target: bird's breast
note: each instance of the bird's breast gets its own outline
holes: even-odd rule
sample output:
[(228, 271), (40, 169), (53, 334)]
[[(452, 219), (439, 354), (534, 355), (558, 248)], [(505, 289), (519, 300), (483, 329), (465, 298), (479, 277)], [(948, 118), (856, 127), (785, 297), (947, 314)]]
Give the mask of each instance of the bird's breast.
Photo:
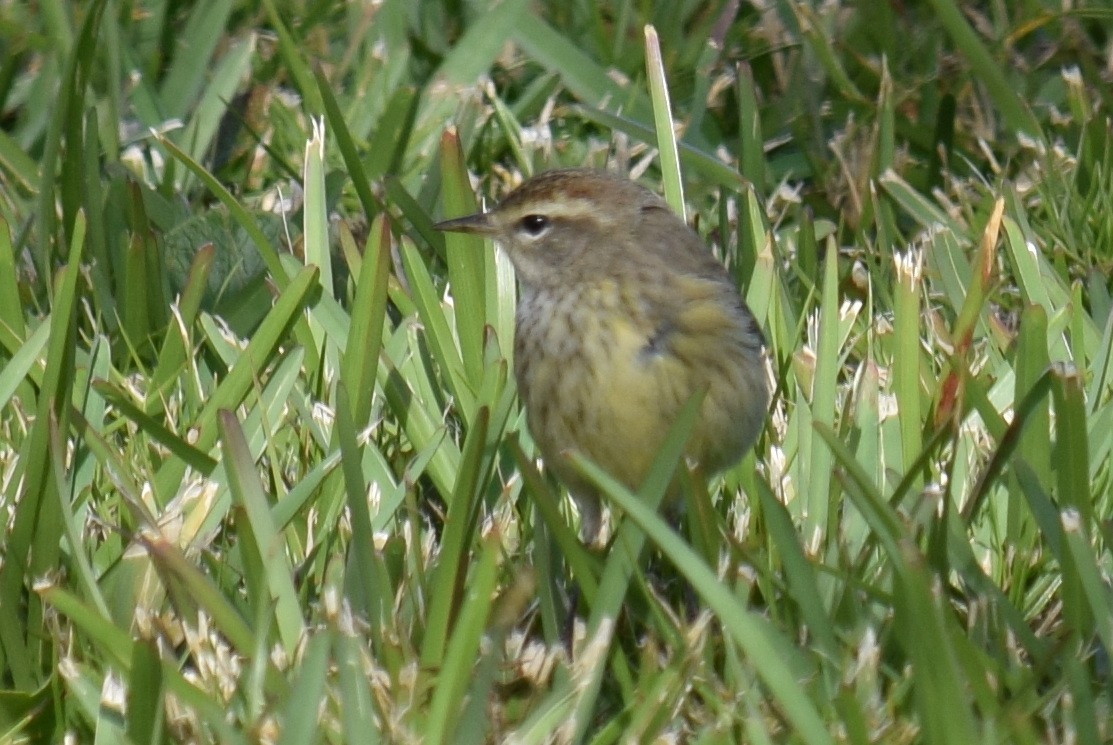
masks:
[(690, 454), (714, 470), (730, 464), (752, 440), (749, 410), (765, 404), (751, 399), (745, 407), (746, 376), (753, 377), (731, 336), (735, 334), (724, 314), (695, 302), (675, 318), (654, 314), (646, 302), (612, 280), (562, 293), (523, 293), (518, 310), (515, 349), (515, 373), (532, 434), (547, 459), (559, 470), (559, 454), (572, 449), (580, 451), (634, 489), (639, 485), (680, 407), (701, 389), (708, 395), (691, 441)]
[(642, 352), (654, 332), (635, 305), (625, 297), (616, 283), (608, 282), (591, 287), (582, 287), (558, 296), (542, 294), (522, 297), (518, 310), (514, 370), (532, 434), (549, 463), (559, 471), (561, 455), (570, 449), (579, 451), (634, 488), (659, 446), (665, 410), (672, 407), (661, 400), (677, 398), (684, 371), (676, 369), (664, 391), (658, 369), (662, 360), (645, 361)]

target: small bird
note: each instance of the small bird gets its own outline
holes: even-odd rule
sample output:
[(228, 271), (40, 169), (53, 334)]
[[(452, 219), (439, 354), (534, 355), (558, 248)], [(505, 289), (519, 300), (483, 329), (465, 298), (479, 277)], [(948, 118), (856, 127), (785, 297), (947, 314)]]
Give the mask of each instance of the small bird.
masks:
[(563, 454), (577, 450), (633, 490), (639, 487), (681, 407), (697, 392), (707, 390), (685, 456), (711, 475), (734, 464), (754, 443), (763, 425), (770, 396), (766, 380), (762, 333), (723, 265), (709, 252), (696, 232), (686, 225), (659, 196), (631, 180), (602, 171), (575, 168), (549, 171), (527, 180), (490, 211), (441, 222), (437, 230), (478, 234), (494, 239), (509, 256), (520, 284), (514, 347), (514, 370), (529, 429), (547, 465), (568, 488), (579, 509), (582, 541), (594, 546), (600, 533), (601, 505), (597, 489), (573, 469)]

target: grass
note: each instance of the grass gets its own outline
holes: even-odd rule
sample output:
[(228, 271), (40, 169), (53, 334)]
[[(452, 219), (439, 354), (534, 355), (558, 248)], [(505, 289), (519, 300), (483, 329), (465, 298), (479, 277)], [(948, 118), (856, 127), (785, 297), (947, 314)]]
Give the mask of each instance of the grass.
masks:
[[(1108, 62), (1113, 16), (1101, 3), (924, 3), (599, 3), (198, 3), (0, 3), (0, 506), (0, 742), (516, 742), (1097, 743), (1113, 737), (1111, 522), (1113, 511), (1113, 143)], [(678, 465), (686, 424), (678, 420), (645, 486), (633, 495), (583, 459), (575, 462), (625, 515), (606, 556), (583, 550), (561, 488), (539, 469), (509, 371), (516, 286), (506, 258), (474, 237), (435, 233), (433, 220), (466, 213), (543, 168), (584, 164), (625, 170), (668, 196), (726, 261), (767, 336), (776, 396), (756, 451), (711, 485), (692, 472), (687, 532), (680, 536), (650, 509)], [(574, 656), (565, 654), (570, 594), (580, 597)]]

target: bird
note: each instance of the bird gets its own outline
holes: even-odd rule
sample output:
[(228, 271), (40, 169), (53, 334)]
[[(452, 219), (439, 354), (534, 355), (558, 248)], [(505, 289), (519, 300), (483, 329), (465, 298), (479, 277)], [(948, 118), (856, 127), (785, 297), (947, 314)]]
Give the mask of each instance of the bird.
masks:
[[(597, 487), (573, 468), (566, 454), (578, 451), (633, 491), (640, 486), (679, 411), (695, 394), (706, 392), (684, 452), (687, 461), (711, 476), (735, 464), (754, 445), (763, 426), (770, 400), (763, 333), (728, 272), (694, 231), (655, 192), (621, 175), (583, 167), (545, 171), (525, 181), (490, 210), (437, 223), (437, 230), (475, 234), (493, 239), (510, 258), (519, 284), (513, 351), (514, 374), (527, 425), (545, 464), (567, 488), (580, 513), (580, 540), (593, 547), (599, 541), (603, 510)], [(678, 502), (674, 483), (665, 501)]]

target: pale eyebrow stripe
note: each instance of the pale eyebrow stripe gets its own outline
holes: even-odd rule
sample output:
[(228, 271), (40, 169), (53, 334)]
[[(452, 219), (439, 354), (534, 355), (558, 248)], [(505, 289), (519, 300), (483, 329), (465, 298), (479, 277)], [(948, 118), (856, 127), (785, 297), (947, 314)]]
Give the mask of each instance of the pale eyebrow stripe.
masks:
[(551, 201), (535, 202), (528, 204), (515, 205), (514, 209), (509, 212), (515, 217), (521, 217), (531, 214), (541, 214), (551, 217), (560, 217), (575, 218), (596, 212), (597, 208), (592, 201), (584, 199), (575, 199), (564, 201)]

